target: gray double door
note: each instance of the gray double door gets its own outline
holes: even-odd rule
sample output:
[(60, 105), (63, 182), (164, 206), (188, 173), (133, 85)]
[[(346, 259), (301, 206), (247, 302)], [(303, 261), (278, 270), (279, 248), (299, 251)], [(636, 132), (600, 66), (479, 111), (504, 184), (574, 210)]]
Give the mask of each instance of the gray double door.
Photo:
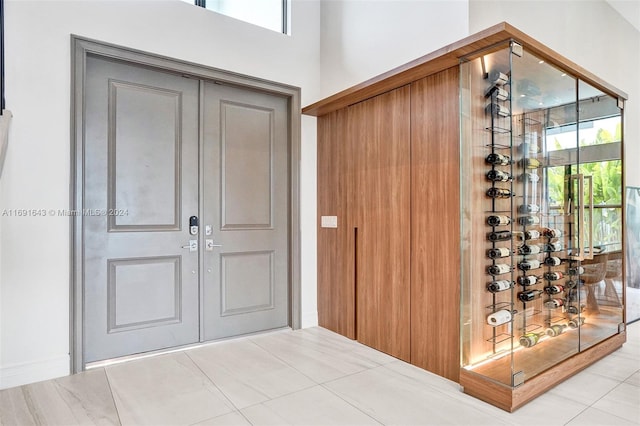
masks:
[(289, 322), (289, 142), (286, 98), (91, 56), (87, 59), (86, 79), (83, 180), (84, 360), (90, 362), (286, 326)]

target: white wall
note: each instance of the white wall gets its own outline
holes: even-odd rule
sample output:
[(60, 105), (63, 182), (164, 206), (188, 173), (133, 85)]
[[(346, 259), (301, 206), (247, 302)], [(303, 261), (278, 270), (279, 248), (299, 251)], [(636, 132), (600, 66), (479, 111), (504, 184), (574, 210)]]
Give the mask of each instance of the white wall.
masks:
[[(248, 24), (178, 1), (9, 1), (5, 3), (7, 107), (15, 114), (10, 131), (11, 141), (0, 186), (0, 209), (67, 209), (69, 205), (70, 159), (70, 33), (120, 45), (301, 87), (303, 105), (319, 97), (319, 2), (314, 0), (293, 1), (292, 10), (292, 36), (287, 36)], [(69, 374), (69, 220), (64, 217), (4, 217), (0, 218), (0, 249), (2, 253), (0, 268), (0, 388)], [(315, 120), (304, 117), (302, 134), (302, 219), (303, 326), (314, 325), (317, 321), (316, 306), (316, 245)]]
[(468, 0), (322, 0), (321, 39), (322, 66), (321, 71), (321, 89), (323, 98), (424, 55), (467, 36), (468, 32)]
[(633, 186), (640, 186), (640, 168), (632, 166), (634, 160), (640, 158), (640, 76), (640, 32), (603, 0), (557, 0), (548, 2), (519, 0), (470, 0), (470, 31), (473, 33), (502, 21), (508, 22), (609, 83), (626, 92), (629, 96), (625, 112), (625, 133), (626, 185)]

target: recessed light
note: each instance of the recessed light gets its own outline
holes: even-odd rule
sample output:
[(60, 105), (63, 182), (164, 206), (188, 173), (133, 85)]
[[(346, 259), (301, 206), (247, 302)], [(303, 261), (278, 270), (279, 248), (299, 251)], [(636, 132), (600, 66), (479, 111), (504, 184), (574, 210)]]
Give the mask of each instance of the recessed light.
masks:
[(546, 61), (542, 60), (541, 60), (537, 63), (542, 64)]
[(562, 77), (566, 76), (566, 73), (562, 73), (561, 75)]
[(526, 97), (526, 95), (525, 94), (521, 94), (520, 97)]

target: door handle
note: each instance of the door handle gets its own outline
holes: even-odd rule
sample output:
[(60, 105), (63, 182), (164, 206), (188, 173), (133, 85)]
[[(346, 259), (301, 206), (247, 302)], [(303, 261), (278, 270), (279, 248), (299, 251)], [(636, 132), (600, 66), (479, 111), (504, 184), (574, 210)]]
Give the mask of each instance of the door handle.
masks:
[(185, 249), (189, 249), (190, 252), (196, 252), (198, 249), (198, 241), (194, 239), (195, 240), (189, 240), (189, 244), (187, 245), (183, 245), (182, 248)]
[(220, 244), (215, 244), (213, 240), (214, 239), (206, 239), (205, 242), (205, 250), (208, 251), (213, 251), (213, 248), (216, 247), (222, 247), (222, 245)]

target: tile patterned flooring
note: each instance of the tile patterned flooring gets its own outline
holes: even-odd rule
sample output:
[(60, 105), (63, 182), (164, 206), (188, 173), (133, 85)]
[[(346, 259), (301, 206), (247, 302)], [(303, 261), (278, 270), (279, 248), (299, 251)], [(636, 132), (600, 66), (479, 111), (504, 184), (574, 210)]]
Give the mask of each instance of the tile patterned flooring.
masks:
[(640, 323), (628, 326), (628, 341), (624, 347), (511, 414), (463, 394), (457, 384), (432, 374), (321, 328), (277, 332), (216, 343), (194, 349), (146, 358), (94, 369), (81, 374), (0, 391), (0, 425), (7, 425), (314, 425), (604, 425), (640, 425)]

